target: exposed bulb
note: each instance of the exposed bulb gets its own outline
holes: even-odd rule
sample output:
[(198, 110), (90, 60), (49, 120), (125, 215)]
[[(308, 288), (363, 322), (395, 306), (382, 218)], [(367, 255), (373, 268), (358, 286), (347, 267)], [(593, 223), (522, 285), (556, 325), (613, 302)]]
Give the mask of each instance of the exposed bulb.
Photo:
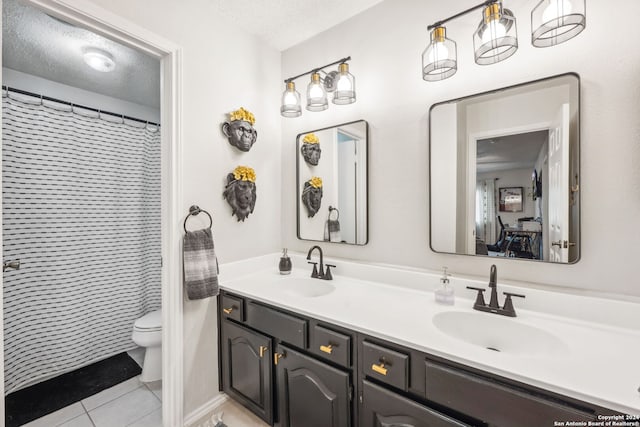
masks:
[(428, 54), (429, 63), (434, 63), (443, 59), (447, 59), (449, 55), (449, 51), (443, 42), (437, 42), (433, 44)]
[(505, 26), (496, 19), (495, 20), (491, 20), (482, 35), (482, 43), (484, 44), (495, 40), (504, 37), (506, 34), (506, 30)]
[(337, 84), (336, 86), (338, 91), (349, 91), (353, 90), (351, 83), (347, 75), (341, 75), (338, 79)]
[(547, 6), (543, 12), (542, 17), (543, 22), (546, 23), (554, 20), (562, 16), (569, 15), (572, 11), (572, 6), (570, 0), (550, 0), (550, 4)]
[(283, 104), (286, 105), (293, 105), (298, 103), (297, 96), (296, 98), (295, 92), (287, 91), (284, 97)]
[(324, 96), (324, 93), (320, 85), (321, 84), (312, 84), (309, 90), (309, 97), (312, 98), (320, 98)]

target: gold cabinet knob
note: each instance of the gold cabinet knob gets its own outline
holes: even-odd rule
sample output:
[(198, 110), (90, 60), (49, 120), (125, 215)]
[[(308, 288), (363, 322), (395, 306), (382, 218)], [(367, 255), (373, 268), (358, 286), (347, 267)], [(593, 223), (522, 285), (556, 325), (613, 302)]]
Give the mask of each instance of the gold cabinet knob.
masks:
[(274, 356), (274, 365), (276, 365), (277, 366), (280, 359), (286, 357), (286, 354), (284, 353), (275, 353)]
[(382, 362), (378, 365), (379, 364), (373, 364), (371, 368), (374, 372), (378, 373), (385, 376), (387, 375), (387, 369), (384, 362)]
[(264, 358), (263, 357), (265, 353), (268, 349), (268, 347), (266, 346), (260, 346), (259, 348), (259, 352), (260, 358)]
[(236, 307), (231, 307), (229, 308), (224, 308), (223, 311), (225, 314), (231, 314), (231, 313), (234, 309)]
[(321, 345), (320, 347), (320, 351), (321, 351), (328, 354), (332, 354), (333, 349), (333, 345), (331, 344), (327, 344), (329, 345)]

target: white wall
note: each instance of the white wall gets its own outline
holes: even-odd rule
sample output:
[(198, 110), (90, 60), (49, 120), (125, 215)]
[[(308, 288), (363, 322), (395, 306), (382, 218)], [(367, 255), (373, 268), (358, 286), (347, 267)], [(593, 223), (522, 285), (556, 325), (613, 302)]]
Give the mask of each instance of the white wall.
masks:
[(62, 84), (36, 76), (3, 67), (2, 72), (2, 84), (15, 89), (25, 90), (33, 93), (50, 97), (80, 105), (127, 116), (156, 123), (160, 123), (160, 109), (138, 104), (107, 96), (93, 92)]
[[(640, 31), (635, 19), (640, 13), (640, 2), (617, 0), (609, 2), (589, 1), (586, 31), (568, 42), (551, 48), (534, 48), (530, 43), (530, 13), (536, 2), (532, 0), (510, 0), (505, 3), (517, 16), (520, 47), (514, 56), (503, 62), (489, 66), (478, 66), (473, 62), (472, 34), (480, 18), (480, 11), (448, 23), (448, 33), (458, 44), (458, 73), (450, 79), (435, 83), (424, 82), (421, 78), (421, 56), (429, 37), (426, 25), (472, 6), (477, 2), (440, 2), (433, 0), (386, 0), (361, 14), (283, 53), (282, 76), (287, 77), (348, 55), (352, 57), (350, 69), (356, 78), (358, 101), (350, 106), (334, 106), (321, 113), (304, 112), (300, 119), (282, 119), (283, 147), (283, 244), (294, 250), (305, 251), (311, 243), (297, 240), (295, 232), (295, 136), (301, 132), (363, 118), (370, 123), (370, 241), (365, 247), (323, 244), (326, 254), (356, 259), (438, 269), (447, 264), (453, 273), (487, 276), (491, 262), (497, 263), (500, 279), (512, 279), (608, 293), (640, 296), (635, 264), (640, 227), (615, 228), (615, 224), (632, 224), (640, 215), (640, 84), (640, 52), (637, 47)], [(434, 103), (567, 72), (577, 72), (581, 77), (581, 166), (582, 248), (580, 261), (574, 265), (553, 265), (521, 260), (498, 260), (432, 253), (428, 246), (428, 108)], [(610, 10), (620, 10), (612, 25)], [(303, 77), (299, 82), (300, 87), (307, 85)], [(613, 39), (601, 34), (615, 34)]]
[[(190, 205), (195, 204), (212, 213), (215, 248), (220, 264), (277, 251), (281, 244), (281, 143), (279, 105), (281, 82), (280, 53), (254, 37), (242, 32), (217, 15), (214, 2), (203, 0), (184, 2), (164, 0), (92, 0), (96, 4), (183, 47), (182, 81), (183, 159), (182, 209), (186, 216)], [(218, 394), (216, 303), (214, 298), (184, 304), (184, 411), (186, 416)], [(255, 169), (257, 176), (257, 201), (254, 212), (242, 223), (231, 217), (231, 209), (222, 197), (226, 176), (238, 165), (248, 165)], [(230, 146), (220, 130), (220, 125), (229, 118), (226, 114), (242, 106), (255, 114), (258, 140), (249, 153), (242, 153)], [(189, 220), (192, 227), (208, 225), (206, 218), (195, 217)], [(225, 274), (222, 269), (219, 280), (224, 284)]]

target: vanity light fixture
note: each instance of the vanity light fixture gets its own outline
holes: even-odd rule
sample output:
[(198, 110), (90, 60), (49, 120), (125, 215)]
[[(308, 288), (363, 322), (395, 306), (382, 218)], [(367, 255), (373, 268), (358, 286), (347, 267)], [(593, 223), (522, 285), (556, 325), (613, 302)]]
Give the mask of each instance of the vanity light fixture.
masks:
[(423, 79), (427, 81), (436, 81), (445, 79), (455, 74), (457, 70), (457, 50), (456, 43), (452, 40), (446, 38), (446, 30), (444, 26), (437, 26), (432, 29), (430, 39), (432, 40), (425, 50), (422, 55), (423, 75)]
[(571, 39), (583, 31), (586, 25), (586, 11), (585, 0), (540, 0), (531, 13), (532, 35), (532, 44), (536, 47), (547, 47), (556, 45)]
[[(299, 117), (302, 113), (301, 108), (300, 94), (296, 91), (294, 81), (300, 77), (310, 75), (310, 81), (307, 87), (307, 100), (306, 109), (314, 112), (326, 110), (328, 107), (328, 99), (327, 92), (333, 93), (332, 103), (339, 105), (354, 103), (356, 99), (355, 86), (355, 78), (349, 71), (349, 66), (346, 61), (352, 60), (350, 56), (337, 61), (287, 79), (284, 81), (286, 86), (282, 96), (281, 105), (281, 116), (289, 118)], [(338, 69), (327, 73), (323, 69), (339, 64)]]
[(86, 64), (92, 68), (98, 71), (103, 72), (108, 72), (112, 71), (115, 67), (115, 62), (112, 55), (108, 52), (97, 48), (90, 47), (83, 50), (83, 58)]
[(512, 13), (507, 9), (503, 9), (501, 2), (495, 2), (484, 7), (483, 12), (483, 18), (473, 36), (475, 56), (475, 62), (480, 65), (488, 65), (496, 63), (506, 59), (513, 55), (516, 51), (518, 47), (516, 20)]
[[(475, 62), (480, 65), (490, 65), (507, 59), (517, 51), (518, 45), (516, 19), (512, 11), (503, 7), (501, 0), (487, 0), (479, 4), (428, 26), (430, 32), (430, 42), (422, 54), (422, 73), (424, 81), (437, 81), (446, 79), (454, 75), (457, 70), (456, 43), (446, 37), (446, 31), (444, 24), (478, 9), (482, 9), (482, 19), (473, 35)], [(555, 45), (573, 38), (585, 28), (586, 22), (585, 6), (586, 0), (540, 0), (531, 12), (532, 32), (532, 44), (537, 47), (546, 47)]]

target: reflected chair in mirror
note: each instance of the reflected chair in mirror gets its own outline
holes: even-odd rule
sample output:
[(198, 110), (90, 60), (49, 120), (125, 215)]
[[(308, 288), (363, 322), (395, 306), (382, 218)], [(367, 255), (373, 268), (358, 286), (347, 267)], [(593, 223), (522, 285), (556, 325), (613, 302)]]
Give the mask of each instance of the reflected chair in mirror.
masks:
[(497, 240), (495, 244), (491, 245), (487, 245), (488, 251), (495, 252), (499, 254), (504, 254), (508, 247), (510, 252), (516, 257), (519, 252), (522, 252), (522, 244), (520, 236), (507, 236), (507, 233), (505, 231), (505, 226), (501, 219), (501, 218), (498, 214), (497, 218), (500, 225), (500, 232)]

